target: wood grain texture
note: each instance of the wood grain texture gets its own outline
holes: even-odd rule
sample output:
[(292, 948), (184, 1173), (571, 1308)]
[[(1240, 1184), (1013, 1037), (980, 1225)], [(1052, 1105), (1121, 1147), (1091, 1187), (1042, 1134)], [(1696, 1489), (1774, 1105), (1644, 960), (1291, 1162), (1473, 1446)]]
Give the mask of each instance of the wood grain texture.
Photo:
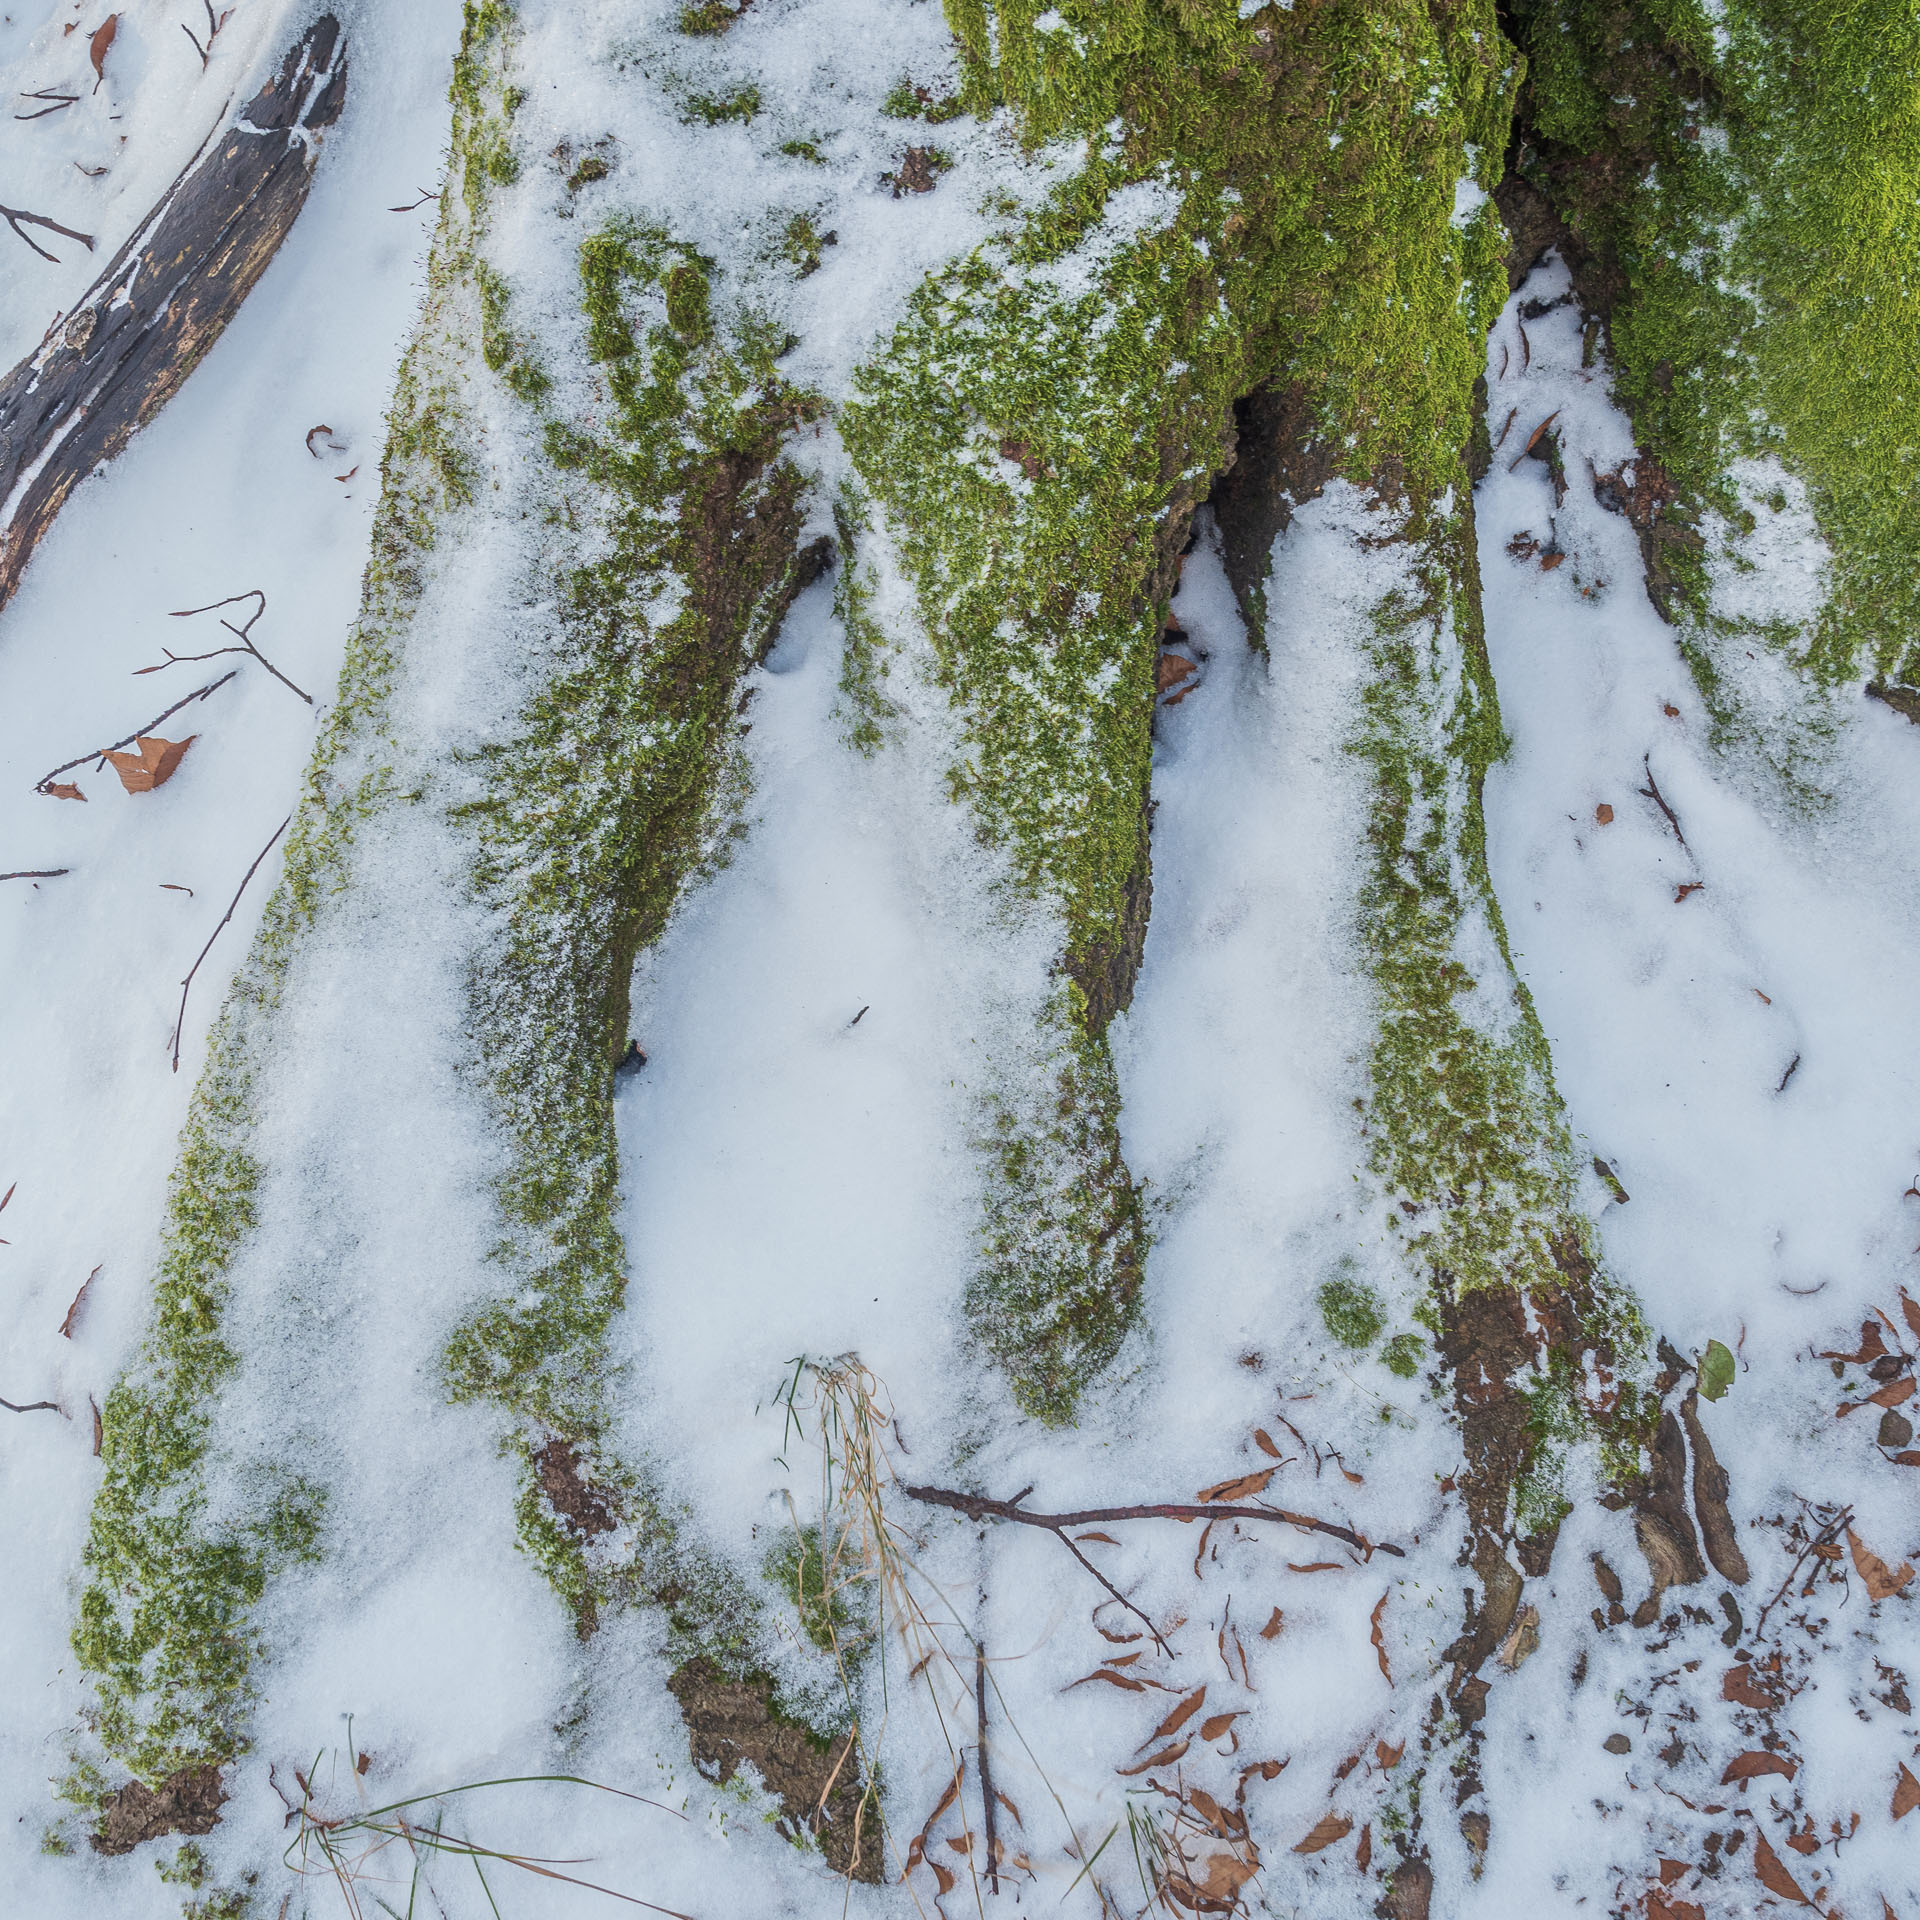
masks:
[(0, 384), (0, 607), (11, 598), (35, 547), (78, 482), (116, 456), (177, 391), (232, 319), (286, 237), (307, 197), (322, 131), (336, 122), (344, 105), (347, 73), (340, 23), (329, 13), (311, 25), (258, 96), (208, 140), (81, 300)]

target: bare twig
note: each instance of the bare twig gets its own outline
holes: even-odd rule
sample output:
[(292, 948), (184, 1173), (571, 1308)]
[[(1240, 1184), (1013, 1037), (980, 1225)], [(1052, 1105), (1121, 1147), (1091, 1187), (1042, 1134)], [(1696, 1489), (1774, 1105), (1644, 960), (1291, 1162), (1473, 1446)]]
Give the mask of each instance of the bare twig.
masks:
[(999, 1892), (996, 1816), (988, 1737), (987, 1686), (987, 1662), (983, 1643), (976, 1642), (975, 1692), (976, 1696), (978, 1769), (984, 1806), (984, 1840), (990, 1889), (997, 1896)]
[(400, 213), (410, 212), (431, 201), (437, 201), (440, 197), (439, 193), (418, 188), (419, 197), (412, 203), (390, 207), (389, 211)]
[(46, 793), (58, 775), (91, 761), (102, 760), (106, 754), (130, 745), (194, 701), (204, 699), (237, 676), (238, 668), (184, 698), (131, 734), (107, 747), (93, 750), (57, 767), (35, 783), (35, 791)]
[(60, 1413), (65, 1413), (56, 1403), (44, 1401), (22, 1405), (0, 1398), (0, 1406), (17, 1413), (25, 1413), (38, 1410), (48, 1410)]
[(136, 676), (159, 671), (172, 664), (203, 661), (239, 652), (250, 654), (272, 675), (309, 705), (313, 705), (312, 697), (301, 689), (267, 659), (252, 641), (250, 633), (266, 610), (266, 595), (257, 589), (202, 607), (172, 612), (169, 617), (186, 618), (251, 599), (257, 599), (260, 603), (241, 628), (223, 618), (220, 624), (240, 641), (240, 646), (216, 649), (202, 655), (180, 656), (165, 648), (166, 660), (153, 666), (135, 670)]
[(79, 96), (60, 94), (48, 88), (29, 92), (22, 92), (20, 98), (52, 102), (31, 113), (17, 113), (13, 116), (16, 121), (32, 121), (64, 110), (77, 102)]
[(4, 218), (15, 234), (37, 254), (48, 261), (59, 264), (59, 257), (37, 243), (24, 230), (26, 225), (33, 225), (80, 242), (90, 251), (94, 250), (95, 242), (93, 237), (69, 228), (49, 218), (24, 210), (0, 206), (0, 218)]
[(1233, 1519), (1276, 1522), (1338, 1538), (1369, 1556), (1376, 1551), (1403, 1558), (1403, 1549), (1387, 1543), (1371, 1543), (1351, 1529), (1308, 1515), (1268, 1506), (1216, 1504), (1146, 1504), (1054, 1514), (1033, 1513), (1020, 1505), (1025, 1493), (1008, 1502), (944, 1489), (899, 1483), (902, 1493), (923, 1503), (950, 1508), (976, 1519), (1002, 1519), (1050, 1530), (1117, 1603), (1142, 1623), (1162, 1650), (1173, 1655), (1154, 1623), (1107, 1579), (1082, 1552), (1067, 1529), (1083, 1526), (1155, 1518), (1185, 1521)]
[(0, 881), (23, 878), (34, 880), (61, 876), (69, 873), (71, 869), (56, 869), (54, 870), (25, 870), (0, 874)]
[(1691, 852), (1676, 814), (1662, 795), (1650, 768), (1650, 755), (1644, 755), (1643, 766), (1647, 775), (1647, 785), (1638, 790), (1642, 796), (1651, 799), (1659, 809), (1672, 829), (1680, 845)]
[(1761, 1610), (1752, 1631), (1752, 1639), (1757, 1644), (1767, 1616), (1787, 1593), (1806, 1561), (1821, 1546), (1827, 1544), (1851, 1523), (1853, 1508), (1846, 1506), (1803, 1548), (1779, 1589)]
[(182, 995), (172, 1042), (172, 1071), (178, 1072), (181, 1044), (187, 1000), (193, 980), (219, 934), (231, 919), (252, 877), (285, 831), (291, 820), (290, 814), (279, 826), (249, 868), (228, 908), (182, 982)]

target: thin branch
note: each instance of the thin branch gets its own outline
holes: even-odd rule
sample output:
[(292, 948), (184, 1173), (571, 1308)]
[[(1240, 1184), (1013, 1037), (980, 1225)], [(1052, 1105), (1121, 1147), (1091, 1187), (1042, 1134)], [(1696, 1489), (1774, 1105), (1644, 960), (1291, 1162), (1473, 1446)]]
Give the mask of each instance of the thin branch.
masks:
[(0, 1398), (0, 1406), (17, 1413), (25, 1413), (38, 1410), (49, 1410), (64, 1414), (64, 1410), (55, 1403), (44, 1401), (22, 1405)]
[(46, 793), (58, 775), (93, 760), (102, 760), (107, 753), (119, 750), (132, 744), (194, 701), (204, 699), (238, 675), (236, 669), (189, 695), (131, 734), (107, 747), (90, 751), (54, 769), (35, 783), (35, 791)]
[(1752, 1639), (1757, 1645), (1767, 1616), (1785, 1595), (1797, 1577), (1801, 1568), (1820, 1546), (1827, 1544), (1852, 1522), (1853, 1508), (1846, 1506), (1804, 1547), (1778, 1590), (1762, 1609), (1752, 1631)]
[(96, 245), (93, 237), (69, 228), (49, 218), (24, 210), (0, 206), (0, 218), (4, 218), (15, 234), (39, 256), (55, 264), (60, 264), (59, 258), (33, 240), (24, 229), (26, 225), (33, 225), (80, 242), (91, 252)]
[(1638, 790), (1642, 796), (1652, 800), (1667, 820), (1681, 846), (1691, 852), (1676, 814), (1661, 794), (1650, 768), (1650, 756), (1643, 756), (1643, 766), (1647, 774), (1647, 786)]
[(976, 1641), (975, 1688), (976, 1697), (978, 1770), (984, 1806), (984, 1840), (990, 1889), (997, 1896), (999, 1892), (996, 1816), (988, 1737), (987, 1696), (987, 1662), (983, 1643)]
[(1404, 1558), (1402, 1548), (1386, 1543), (1371, 1543), (1353, 1530), (1309, 1515), (1267, 1506), (1215, 1504), (1146, 1504), (1054, 1514), (1033, 1513), (1019, 1504), (1026, 1492), (1009, 1501), (900, 1482), (901, 1492), (923, 1503), (950, 1508), (976, 1519), (1003, 1519), (1051, 1531), (1117, 1603), (1141, 1622), (1163, 1652), (1173, 1655), (1156, 1626), (1084, 1555), (1067, 1530), (1074, 1527), (1152, 1518), (1216, 1521), (1222, 1519), (1279, 1522), (1338, 1538), (1368, 1556), (1377, 1551)]
[(178, 1072), (185, 1012), (192, 982), (219, 934), (232, 918), (242, 896), (255, 873), (285, 831), (291, 820), (290, 814), (279, 826), (249, 868), (228, 908), (182, 982), (182, 996), (172, 1041), (172, 1071)]
[(72, 870), (63, 868), (51, 870), (24, 870), (0, 874), (0, 881), (23, 878), (33, 880), (63, 876)]
[(199, 656), (178, 656), (163, 648), (168, 657), (164, 662), (154, 666), (135, 670), (136, 675), (160, 671), (171, 664), (202, 661), (242, 651), (251, 655), (272, 675), (310, 706), (314, 704), (311, 696), (302, 690), (264, 656), (251, 639), (252, 628), (264, 614), (268, 602), (262, 590), (249, 591), (203, 607), (173, 612), (169, 617), (186, 618), (251, 599), (258, 599), (258, 606), (242, 627), (236, 627), (223, 617), (220, 624), (241, 642), (240, 647), (221, 648)]
[(391, 207), (387, 210), (397, 213), (405, 213), (410, 212), (431, 201), (437, 201), (440, 197), (440, 193), (418, 188), (419, 197), (415, 202)]
[(52, 102), (37, 111), (25, 114), (17, 113), (13, 116), (16, 121), (29, 122), (64, 110), (77, 102), (79, 96), (60, 94), (50, 89), (43, 89), (32, 92), (22, 92), (20, 98)]

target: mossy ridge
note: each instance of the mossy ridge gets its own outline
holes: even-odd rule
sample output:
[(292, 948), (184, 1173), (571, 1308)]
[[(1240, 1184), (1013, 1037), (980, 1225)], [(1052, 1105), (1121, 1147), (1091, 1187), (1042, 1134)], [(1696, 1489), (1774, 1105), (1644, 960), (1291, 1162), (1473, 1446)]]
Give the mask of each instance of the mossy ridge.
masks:
[[(258, 1078), (272, 1058), (272, 1025), (298, 945), (344, 882), (355, 826), (391, 795), (393, 746), (384, 725), (396, 667), (395, 643), (420, 595), (437, 516), (469, 498), (473, 473), (458, 394), (465, 319), (453, 294), (469, 241), (463, 201), (447, 195), (436, 231), (426, 307), (398, 379), (382, 461), (382, 492), (358, 622), (349, 639), (336, 701), (325, 713), (276, 883), (254, 942), (211, 1034), (207, 1060), (194, 1091), (170, 1188), (151, 1323), (135, 1359), (102, 1406), (102, 1480), (92, 1510), (73, 1648), (96, 1693), (89, 1726), (104, 1755), (152, 1787), (179, 1770), (228, 1761), (245, 1750), (253, 1662), (261, 1646), (247, 1619), (277, 1565), (314, 1553), (324, 1521), (323, 1490), (262, 1466), (237, 1521), (213, 1528), (206, 1519), (211, 1406), (239, 1360), (220, 1333), (231, 1265), (253, 1225), (263, 1170), (253, 1151)], [(471, 9), (455, 85), (455, 155), (462, 154), (461, 80), (482, 47)], [(82, 1760), (67, 1789), (81, 1804), (98, 1805), (108, 1789), (104, 1774)]]
[(1606, 292), (1619, 388), (1642, 446), (1668, 471), (1696, 524), (1711, 512), (1726, 521), (1734, 566), (1756, 517), (1735, 476), (1740, 460), (1773, 453), (1806, 482), (1832, 557), (1823, 606), (1811, 623), (1738, 622), (1714, 611), (1703, 553), (1677, 580), (1697, 676), (1724, 720), (1734, 699), (1714, 667), (1737, 639), (1781, 648), (1819, 689), (1854, 680), (1865, 669), (1896, 682), (1920, 681), (1920, 585), (1910, 560), (1920, 541), (1920, 501), (1907, 481), (1920, 455), (1920, 85), (1920, 17), (1897, 0), (1734, 0), (1709, 12), (1694, 0), (1515, 0), (1514, 16), (1531, 60), (1521, 168), (1566, 218)]
[(1343, 470), (1438, 489), (1467, 433), (1480, 326), (1499, 306), (1501, 231), (1489, 208), (1454, 226), (1455, 182), (1498, 166), (1512, 81), (1490, 8), (1339, 4), (1242, 20), (1236, 0), (1070, 0), (1044, 29), (1028, 7), (948, 0), (972, 109), (1011, 104), (1029, 143), (1080, 142), (1081, 166), (1033, 215), (924, 281), (886, 347), (861, 372), (842, 429), (866, 488), (887, 514), (969, 743), (954, 779), (1029, 898), (1062, 914), (1065, 982), (1036, 1043), (1056, 1063), (1050, 1088), (1001, 1100), (994, 1122), (997, 1187), (971, 1307), (1028, 1409), (1061, 1420), (1131, 1323), (1146, 1243), (1139, 1199), (1121, 1157), (1106, 1022), (1129, 995), (1149, 898), (1145, 822), (1155, 658), (1191, 510), (1232, 455), (1234, 401), (1256, 383), (1296, 381), (1316, 393)]
[[(705, 1652), (739, 1655), (746, 1601), (715, 1573), (690, 1570), (655, 1495), (609, 1448), (607, 1333), (625, 1290), (611, 1072), (626, 1042), (633, 957), (660, 934), (685, 884), (725, 839), (724, 791), (737, 737), (735, 703), (741, 672), (768, 644), (815, 556), (799, 552), (801, 478), (780, 449), (819, 404), (776, 372), (777, 336), (749, 313), (723, 323), (712, 310), (713, 264), (660, 228), (618, 220), (590, 236), (579, 251), (586, 348), (612, 404), (612, 426), (594, 432), (543, 401), (549, 384), (509, 377), (522, 352), (503, 353), (503, 379), (533, 410), (534, 461), (555, 502), (549, 543), (563, 558), (542, 683), (506, 736), (475, 754), (485, 796), (454, 810), (478, 834), (477, 891), (498, 911), (498, 945), (477, 965), (470, 985), (476, 1030), (488, 1034), (487, 1094), (515, 1149), (498, 1194), (506, 1232), (494, 1255), (513, 1275), (512, 1288), (455, 1332), (446, 1361), (455, 1397), (484, 1399), (512, 1413), (523, 1464), (520, 1536), (586, 1628), (606, 1601), (638, 1591), (666, 1594)], [(556, 1436), (566, 1441), (627, 1525), (620, 1548), (599, 1552), (542, 1497), (536, 1455)]]

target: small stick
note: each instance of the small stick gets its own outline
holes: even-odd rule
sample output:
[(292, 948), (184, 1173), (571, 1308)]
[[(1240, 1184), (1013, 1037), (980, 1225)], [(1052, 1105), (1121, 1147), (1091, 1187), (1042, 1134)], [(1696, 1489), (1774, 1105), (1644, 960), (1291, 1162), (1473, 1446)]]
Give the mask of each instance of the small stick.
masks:
[(391, 207), (387, 210), (397, 213), (411, 212), (430, 201), (437, 201), (440, 197), (439, 193), (418, 188), (419, 199), (412, 203)]
[(61, 876), (69, 873), (71, 869), (56, 869), (54, 870), (25, 870), (0, 874), (0, 881), (22, 878), (34, 880)]
[(1786, 1069), (1776, 1088), (1776, 1094), (1784, 1093), (1788, 1085), (1801, 1063), (1802, 1057), (1800, 1053), (1796, 1053)]
[(172, 1041), (172, 1071), (178, 1072), (185, 1012), (192, 982), (218, 936), (231, 919), (251, 879), (291, 822), (290, 814), (279, 826), (249, 868), (228, 908), (182, 982), (182, 996)]
[(1511, 409), (1499, 437), (1493, 442), (1492, 451), (1498, 451), (1503, 444), (1517, 415), (1517, 406)]
[(62, 1409), (55, 1403), (44, 1401), (22, 1405), (0, 1398), (0, 1406), (17, 1413), (25, 1413), (38, 1410), (48, 1410), (64, 1413)]
[(4, 218), (16, 236), (42, 258), (56, 264), (60, 263), (59, 258), (33, 240), (24, 230), (25, 225), (33, 225), (80, 242), (91, 252), (96, 245), (93, 237), (68, 228), (49, 218), (26, 211), (0, 205), (0, 218)]
[(987, 1666), (983, 1643), (976, 1641), (976, 1692), (978, 1768), (984, 1805), (984, 1839), (990, 1889), (996, 1896), (999, 1892), (997, 1858), (996, 1817), (988, 1741), (987, 1697)]
[(1643, 796), (1653, 800), (1666, 819), (1681, 846), (1691, 852), (1677, 816), (1661, 794), (1650, 768), (1650, 756), (1643, 756), (1643, 766), (1647, 774), (1648, 785), (1638, 790)]
[(251, 630), (266, 611), (266, 597), (260, 589), (250, 591), (203, 607), (173, 612), (169, 617), (179, 618), (190, 617), (256, 597), (260, 604), (241, 628), (224, 619), (219, 623), (242, 643), (239, 647), (224, 647), (198, 656), (179, 656), (163, 647), (168, 659), (159, 665), (135, 670), (136, 675), (160, 671), (171, 664), (203, 661), (237, 652), (247, 652), (273, 675), (311, 707), (314, 701), (265, 657), (251, 640)]
[(59, 774), (132, 744), (186, 706), (205, 698), (237, 676), (238, 669), (230, 671), (221, 678), (189, 695), (131, 734), (107, 747), (91, 751), (54, 769), (35, 783), (35, 791), (45, 793)]
[(1848, 1506), (1842, 1509), (1802, 1551), (1778, 1591), (1760, 1612), (1753, 1629), (1752, 1638), (1757, 1645), (1768, 1613), (1785, 1595), (1797, 1577), (1801, 1567), (1820, 1545), (1826, 1544), (1851, 1523), (1852, 1507)]
[(20, 98), (52, 102), (33, 113), (23, 114), (17, 113), (13, 116), (16, 121), (28, 122), (59, 112), (77, 103), (79, 96), (57, 94), (50, 89), (43, 89), (32, 92), (22, 92)]

